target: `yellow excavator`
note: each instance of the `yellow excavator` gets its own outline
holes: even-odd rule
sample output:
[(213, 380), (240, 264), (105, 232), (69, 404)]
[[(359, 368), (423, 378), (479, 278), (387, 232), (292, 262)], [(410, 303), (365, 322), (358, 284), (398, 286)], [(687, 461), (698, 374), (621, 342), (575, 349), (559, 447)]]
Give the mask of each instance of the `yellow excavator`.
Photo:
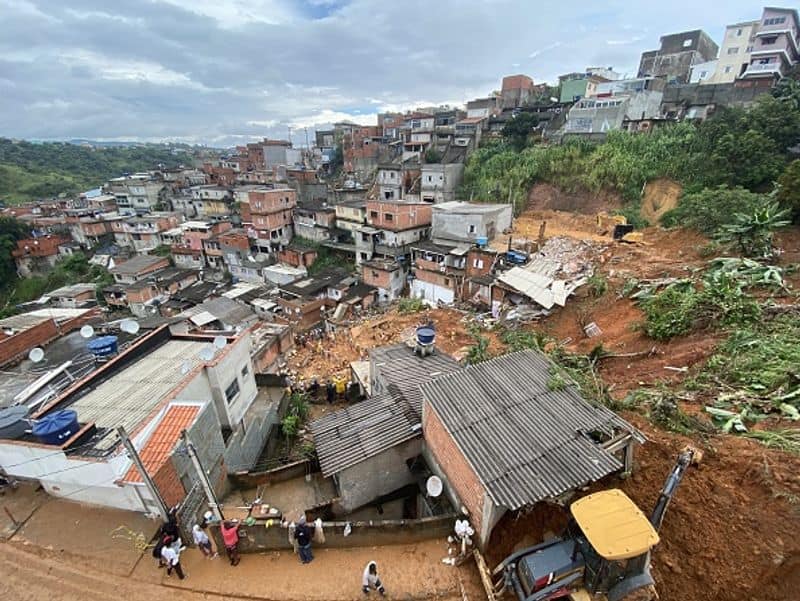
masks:
[[(653, 579), (650, 573), (650, 552), (660, 539), (658, 534), (668, 505), (689, 465), (700, 463), (701, 451), (688, 447), (679, 456), (665, 483), (652, 514), (649, 520), (624, 492), (614, 489), (591, 494), (576, 501), (570, 506), (571, 518), (565, 532), (562, 536), (512, 554), (497, 566), (491, 576), (481, 573), (490, 599), (494, 601), (507, 592), (515, 594), (519, 601), (549, 601), (557, 599), (623, 601), (654, 598)], [(481, 556), (475, 553), (479, 569), (487, 570)]]

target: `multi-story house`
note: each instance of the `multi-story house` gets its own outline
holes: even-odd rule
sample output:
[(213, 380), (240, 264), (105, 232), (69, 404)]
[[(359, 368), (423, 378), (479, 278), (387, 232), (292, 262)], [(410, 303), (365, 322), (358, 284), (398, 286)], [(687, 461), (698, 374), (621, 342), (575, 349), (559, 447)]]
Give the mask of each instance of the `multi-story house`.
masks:
[(420, 193), (421, 200), (425, 202), (436, 203), (455, 201), (455, 193), (463, 178), (464, 163), (459, 161), (447, 163), (443, 161), (438, 163), (426, 163), (421, 166)]
[(142, 254), (153, 250), (164, 243), (162, 235), (178, 226), (179, 222), (179, 217), (177, 213), (167, 212), (160, 212), (147, 215), (112, 221), (111, 228), (117, 245), (133, 248), (136, 253)]
[(294, 232), (296, 236), (309, 240), (320, 242), (330, 239), (336, 223), (336, 211), (334, 207), (328, 205), (326, 201), (306, 201), (297, 205), (293, 213)]
[(432, 207), (432, 215), (431, 238), (434, 243), (441, 245), (471, 245), (482, 239), (488, 241), (508, 230), (512, 223), (512, 206), (507, 204), (492, 204), (457, 202), (446, 202)]
[(755, 86), (772, 86), (774, 82), (784, 77), (800, 60), (800, 21), (797, 10), (784, 8), (766, 7), (763, 11), (762, 17), (754, 34), (755, 39), (752, 45), (749, 64), (740, 77), (744, 80), (752, 81)]
[(410, 293), (412, 297), (423, 299), (428, 303), (434, 305), (439, 303), (450, 304), (461, 298), (465, 280), (466, 255), (469, 247), (459, 247), (435, 244), (428, 239), (411, 245), (413, 276)]
[(390, 258), (375, 258), (361, 263), (361, 275), (363, 283), (378, 289), (378, 301), (382, 303), (388, 303), (400, 297), (406, 285), (408, 270), (407, 264)]
[(520, 74), (518, 75), (507, 76), (502, 79), (501, 90), (502, 108), (515, 108), (523, 106), (532, 96), (535, 88), (533, 79), (525, 75)]
[(269, 140), (265, 139), (260, 143), (263, 149), (264, 165), (265, 169), (274, 169), (280, 166), (293, 166), (302, 163), (302, 152), (298, 149), (293, 149), (291, 142), (284, 140)]
[(146, 213), (154, 210), (166, 202), (167, 188), (163, 181), (155, 178), (148, 173), (136, 173), (136, 174), (124, 176), (112, 179), (105, 186), (106, 192), (114, 196), (119, 211), (123, 213)]
[(60, 256), (60, 248), (71, 241), (64, 236), (54, 235), (46, 235), (40, 237), (24, 239), (17, 241), (16, 246), (12, 253), (17, 269), (17, 273), (22, 277), (29, 277), (34, 274), (47, 272), (54, 266)]
[(499, 114), (502, 110), (502, 100), (501, 96), (490, 96), (486, 98), (477, 99), (467, 102), (467, 118), (487, 118)]
[(293, 236), (293, 211), (296, 205), (296, 191), (289, 188), (262, 188), (254, 187), (236, 195), (240, 200), (241, 213), (243, 224), (250, 234), (254, 245), (260, 252), (269, 253), (277, 251), (290, 242)]
[(344, 166), (344, 171), (352, 173), (365, 173), (373, 171), (377, 164), (383, 139), (380, 126), (361, 126), (352, 128), (351, 132), (345, 135), (342, 142)]
[(410, 253), (410, 245), (429, 236), (431, 220), (431, 205), (427, 203), (406, 201), (367, 200), (367, 224), (356, 231), (356, 258), (357, 264), (379, 257), (396, 259), (409, 257)]
[(714, 70), (711, 76), (705, 78), (701, 77), (702, 69), (694, 69), (698, 83), (709, 84), (733, 83), (735, 79), (741, 76), (750, 64), (752, 48), (755, 41), (755, 36), (761, 21), (749, 21), (733, 24), (727, 26)]
[(696, 64), (710, 61), (716, 59), (719, 47), (703, 30), (695, 30), (661, 36), (660, 41), (660, 49), (645, 52), (641, 55), (638, 78), (653, 77), (662, 78), (670, 82), (681, 84), (689, 82), (691, 67)]

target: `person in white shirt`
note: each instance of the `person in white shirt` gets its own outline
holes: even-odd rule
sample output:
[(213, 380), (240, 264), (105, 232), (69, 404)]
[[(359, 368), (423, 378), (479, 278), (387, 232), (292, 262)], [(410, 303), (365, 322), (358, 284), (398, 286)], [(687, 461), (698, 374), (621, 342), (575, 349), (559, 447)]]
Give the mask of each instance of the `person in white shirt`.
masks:
[(192, 529), (193, 539), (195, 543), (206, 558), (213, 558), (214, 555), (209, 537), (199, 524), (195, 524)]
[(385, 595), (385, 590), (378, 575), (376, 562), (370, 561), (364, 570), (362, 580), (362, 589), (365, 595), (369, 595), (370, 589), (374, 588), (379, 592), (381, 596)]
[(162, 549), (161, 554), (162, 558), (166, 564), (167, 570), (167, 575), (171, 576), (173, 569), (181, 580), (185, 578), (182, 568), (180, 564), (179, 551), (177, 551), (169, 544), (174, 542), (168, 539)]

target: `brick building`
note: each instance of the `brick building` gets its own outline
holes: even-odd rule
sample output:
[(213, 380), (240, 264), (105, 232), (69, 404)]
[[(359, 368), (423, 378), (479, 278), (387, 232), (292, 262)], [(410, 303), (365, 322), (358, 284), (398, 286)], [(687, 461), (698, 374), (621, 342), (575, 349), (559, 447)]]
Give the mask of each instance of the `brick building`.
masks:
[(66, 237), (57, 235), (47, 235), (41, 237), (18, 240), (12, 253), (19, 277), (29, 277), (35, 274), (47, 273), (53, 267), (59, 258), (59, 247), (71, 241)]
[(243, 192), (239, 197), (243, 224), (251, 237), (253, 245), (263, 252), (267, 253), (276, 252), (289, 243), (293, 236), (293, 212), (297, 203), (295, 190), (288, 188), (268, 188), (254, 187)]
[(505, 515), (513, 520), (519, 511), (531, 508), (538, 503), (562, 501), (579, 489), (614, 473), (632, 470), (634, 444), (645, 441), (635, 428), (606, 408), (587, 403), (572, 385), (562, 390), (550, 390), (552, 364), (544, 355), (536, 351), (523, 351), (496, 358), (422, 384), (422, 424), (425, 441), (425, 457), (432, 469), (441, 477), (453, 506), (466, 508), (481, 548), (487, 548), (494, 528)]

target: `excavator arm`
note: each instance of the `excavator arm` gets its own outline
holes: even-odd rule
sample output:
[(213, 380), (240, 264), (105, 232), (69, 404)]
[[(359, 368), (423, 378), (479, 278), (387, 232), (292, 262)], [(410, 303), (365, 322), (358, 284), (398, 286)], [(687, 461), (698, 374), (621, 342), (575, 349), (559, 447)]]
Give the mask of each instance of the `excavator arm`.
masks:
[(699, 463), (702, 453), (698, 450), (692, 447), (687, 447), (679, 456), (663, 487), (650, 519), (650, 521), (656, 531), (659, 531), (664, 519), (665, 514), (669, 504), (687, 468), (693, 464)]

